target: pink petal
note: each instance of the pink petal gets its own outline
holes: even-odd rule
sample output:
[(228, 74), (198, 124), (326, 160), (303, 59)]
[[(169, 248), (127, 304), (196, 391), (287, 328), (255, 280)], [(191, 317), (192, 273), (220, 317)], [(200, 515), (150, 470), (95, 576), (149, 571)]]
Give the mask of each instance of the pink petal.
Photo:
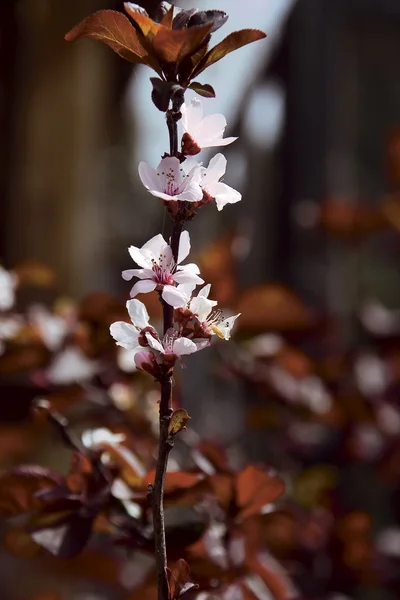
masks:
[(216, 183), (212, 183), (207, 189), (211, 196), (215, 198), (216, 205), (218, 210), (221, 211), (226, 204), (231, 204), (239, 202), (242, 198), (242, 195), (236, 190), (225, 184), (221, 182)]
[(226, 171), (227, 160), (223, 154), (219, 153), (213, 157), (210, 161), (206, 173), (206, 177), (204, 181), (204, 178), (202, 183), (207, 185), (208, 181), (213, 182), (218, 182), (222, 178)]
[(140, 279), (147, 279), (152, 277), (153, 273), (151, 269), (131, 269), (129, 270), (124, 270), (122, 273), (122, 278), (126, 281), (130, 281), (133, 277), (137, 277)]
[(128, 251), (133, 261), (141, 267), (151, 269), (152, 265), (151, 260), (144, 254), (140, 248), (133, 246), (128, 247)]
[(127, 300), (126, 304), (127, 310), (132, 322), (137, 327), (140, 329), (143, 329), (149, 326), (149, 316), (146, 308), (143, 303), (136, 299)]
[(173, 353), (180, 356), (191, 354), (195, 352), (199, 349), (197, 345), (192, 341), (185, 337), (181, 337), (176, 340), (173, 345)]
[(190, 104), (184, 104), (181, 109), (182, 115), (182, 120), (184, 131), (188, 131), (189, 134), (197, 132), (200, 125), (203, 117), (203, 113), (202, 102), (199, 98), (195, 98), (191, 100)]
[(132, 288), (130, 292), (131, 299), (132, 298), (134, 298), (137, 294), (142, 293), (147, 293), (153, 291), (157, 286), (157, 285), (154, 281), (146, 279), (147, 280), (139, 280)]
[(167, 243), (160, 233), (152, 238), (142, 246), (141, 250), (146, 252), (146, 256), (150, 255), (157, 260), (159, 256), (168, 245)]
[(202, 279), (192, 271), (190, 270), (184, 271), (186, 270), (182, 270), (175, 273), (173, 276), (174, 281), (179, 284), (193, 283), (197, 285), (198, 284), (204, 283), (204, 280)]
[(149, 332), (146, 332), (145, 335), (150, 347), (157, 351), (157, 352), (164, 353), (164, 349), (160, 342), (153, 337)]
[(162, 297), (166, 303), (175, 308), (182, 307), (187, 304), (187, 297), (174, 286), (166, 285), (163, 289), (162, 293)]
[(138, 333), (134, 326), (122, 321), (111, 324), (110, 329), (110, 333), (118, 345), (128, 350), (135, 349), (138, 345)]
[(182, 262), (188, 255), (190, 251), (191, 246), (190, 243), (190, 239), (189, 232), (185, 230), (181, 233), (179, 246), (178, 259), (178, 264)]
[(224, 115), (220, 114), (213, 114), (207, 116), (203, 119), (196, 138), (195, 141), (202, 147), (207, 147), (208, 143), (206, 142), (211, 142), (217, 139), (222, 139), (227, 123)]
[(150, 191), (153, 193), (153, 191), (162, 191), (160, 179), (157, 175), (157, 171), (145, 162), (140, 162), (138, 168), (138, 173), (143, 185)]

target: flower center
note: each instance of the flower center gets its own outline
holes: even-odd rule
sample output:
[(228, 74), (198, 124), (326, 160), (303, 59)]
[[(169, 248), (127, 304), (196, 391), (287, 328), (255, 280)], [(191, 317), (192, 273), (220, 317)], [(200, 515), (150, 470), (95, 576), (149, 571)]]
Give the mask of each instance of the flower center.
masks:
[(174, 285), (174, 280), (172, 274), (175, 267), (175, 263), (172, 257), (168, 262), (166, 254), (160, 254), (158, 261), (152, 259), (153, 281), (160, 285)]

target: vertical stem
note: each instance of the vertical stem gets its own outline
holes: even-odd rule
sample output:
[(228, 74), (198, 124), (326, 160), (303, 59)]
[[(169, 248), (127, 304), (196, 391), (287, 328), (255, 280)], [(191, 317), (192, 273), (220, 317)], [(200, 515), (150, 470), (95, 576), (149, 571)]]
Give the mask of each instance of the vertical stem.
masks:
[[(151, 492), (156, 561), (158, 588), (158, 600), (168, 600), (169, 593), (167, 571), (167, 555), (165, 533), (164, 511), (163, 500), (165, 479), (169, 454), (173, 446), (173, 437), (169, 435), (168, 429), (172, 413), (172, 369), (166, 366), (161, 382), (161, 394), (159, 418), (160, 428), (159, 446), (154, 485)], [(173, 103), (173, 108), (167, 111), (166, 117), (170, 140), (170, 155), (178, 158), (178, 145), (177, 122), (181, 116), (180, 109), (183, 99)], [(170, 243), (174, 259), (177, 263), (180, 237), (183, 225), (178, 219), (174, 223)], [(173, 308), (161, 299), (163, 307), (163, 327), (164, 333), (173, 326)]]

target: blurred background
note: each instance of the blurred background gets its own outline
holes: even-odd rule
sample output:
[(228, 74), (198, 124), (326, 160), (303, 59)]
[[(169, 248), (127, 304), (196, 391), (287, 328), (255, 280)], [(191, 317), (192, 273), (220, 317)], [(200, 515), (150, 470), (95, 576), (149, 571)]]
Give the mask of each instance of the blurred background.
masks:
[[(222, 308), (242, 314), (232, 346), (215, 345), (208, 353), (198, 353), (177, 376), (177, 398), (192, 414), (191, 430), (224, 446), (234, 462), (264, 461), (285, 475), (290, 499), (266, 534), (267, 547), (295, 580), (298, 598), (321, 600), (394, 600), (400, 597), (400, 534), (398, 505), (400, 488), (400, 235), (400, 2), (396, 0), (199, 0), (198, 9), (224, 9), (230, 16), (227, 25), (212, 36), (215, 43), (233, 30), (254, 26), (267, 32), (267, 39), (241, 49), (210, 68), (202, 78), (216, 89), (217, 98), (203, 101), (205, 113), (223, 112), (229, 122), (226, 134), (240, 137), (223, 151), (229, 161), (225, 181), (243, 194), (243, 201), (219, 213), (213, 204), (202, 209), (190, 226), (193, 260), (199, 263)], [(145, 191), (136, 174), (140, 159), (156, 165), (169, 145), (163, 114), (152, 105), (148, 70), (128, 64), (104, 46), (84, 39), (69, 45), (63, 35), (87, 15), (100, 9), (124, 10), (121, 0), (6, 0), (0, 6), (0, 257), (2, 266), (18, 275), (21, 286), (18, 313), (43, 303), (65, 321), (69, 318), (57, 302), (68, 297), (78, 305), (76, 317), (98, 330), (117, 309), (97, 293), (102, 290), (124, 302), (130, 292), (119, 273), (132, 264), (126, 249), (132, 244), (139, 246), (160, 231), (169, 235), (168, 217), (159, 201)], [(7, 348), (0, 361), (4, 466), (35, 461), (58, 467), (64, 459), (49, 456), (49, 442), (38, 452), (38, 431), (18, 437), (27, 424), (30, 403), (38, 390), (47, 390), (40, 376), (49, 366), (49, 356), (19, 359)], [(11, 582), (7, 569), (21, 564), (3, 554), (0, 563), (0, 574), (11, 600), (35, 596)], [(84, 585), (72, 587), (65, 598), (87, 600), (129, 597)], [(85, 360), (96, 360), (103, 350), (86, 345), (78, 335)], [(72, 383), (56, 376), (49, 391)], [(141, 4), (153, 15), (157, 1), (141, 0)], [(87, 381), (94, 373), (88, 365), (81, 380)], [(180, 0), (180, 8), (190, 7), (192, 3)], [(53, 600), (53, 595), (41, 595), (39, 600)], [(82, 579), (83, 566), (73, 576)]]

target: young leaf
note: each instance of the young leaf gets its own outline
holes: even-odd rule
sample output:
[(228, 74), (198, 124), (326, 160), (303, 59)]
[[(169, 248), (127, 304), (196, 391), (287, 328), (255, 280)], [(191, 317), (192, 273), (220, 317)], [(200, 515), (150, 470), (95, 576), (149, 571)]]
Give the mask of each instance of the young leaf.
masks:
[(172, 414), (168, 429), (169, 434), (174, 435), (184, 429), (187, 423), (190, 419), (190, 417), (185, 409), (178, 409)]
[(124, 8), (125, 10), (138, 26), (141, 31), (143, 35), (151, 41), (158, 31), (161, 26), (149, 17), (146, 11), (137, 5), (129, 2), (124, 2)]
[(189, 86), (189, 88), (193, 90), (198, 94), (201, 96), (208, 98), (213, 98), (216, 96), (215, 92), (213, 88), (210, 84), (202, 84), (198, 82), (192, 82)]
[(169, 29), (173, 28), (172, 27), (173, 18), (174, 14), (174, 5), (171, 5), (170, 7), (161, 19), (160, 24), (161, 25)]
[(197, 75), (213, 64), (220, 60), (229, 53), (255, 41), (265, 38), (266, 34), (260, 30), (252, 29), (244, 29), (239, 31), (233, 32), (208, 52), (198, 65), (194, 70), (192, 77)]
[(154, 51), (158, 58), (162, 61), (168, 63), (174, 63), (179, 62), (196, 51), (210, 31), (212, 24), (207, 24), (200, 26), (188, 29), (170, 30), (163, 27), (159, 29), (152, 42)]
[(188, 592), (192, 589), (196, 589), (198, 587), (196, 584), (189, 582), (190, 570), (189, 566), (184, 559), (179, 559), (171, 570), (167, 568), (169, 591), (169, 600), (176, 600)]
[(133, 63), (146, 63), (145, 58), (147, 54), (140, 41), (137, 33), (135, 29), (126, 17), (120, 12), (109, 10), (101, 10), (89, 16), (67, 33), (65, 37), (66, 41), (73, 41), (81, 37), (86, 37), (100, 41), (108, 46), (123, 58)]

